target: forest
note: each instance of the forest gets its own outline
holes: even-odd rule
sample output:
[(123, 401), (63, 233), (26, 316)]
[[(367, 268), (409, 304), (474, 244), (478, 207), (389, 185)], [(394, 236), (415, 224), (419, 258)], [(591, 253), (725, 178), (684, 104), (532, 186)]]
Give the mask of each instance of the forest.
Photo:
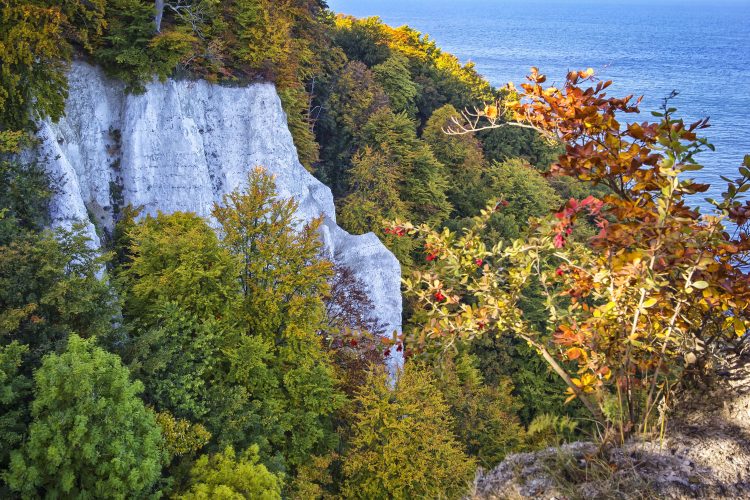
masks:
[[(321, 0), (7, 0), (0, 10), (0, 498), (463, 498), (479, 468), (492, 469), (508, 455), (583, 440), (616, 446), (632, 438), (657, 439), (668, 429), (674, 399), (722, 380), (717, 374), (740, 358), (750, 319), (750, 280), (748, 276), (750, 156), (725, 177), (726, 191), (704, 214), (690, 201), (709, 187), (690, 179), (711, 144), (701, 137), (709, 122), (684, 123), (668, 102), (644, 121), (636, 97), (612, 97), (592, 70), (572, 71), (554, 88), (535, 67), (520, 85), (496, 88), (425, 35), (407, 27), (392, 28), (377, 18), (357, 19), (332, 13)], [(373, 231), (397, 257), (403, 269), (404, 332), (393, 336), (369, 317), (371, 299), (349, 269), (334, 265), (322, 256), (318, 220), (301, 228), (295, 221), (296, 201), (279, 198), (274, 178), (260, 166), (248, 165), (246, 188), (227, 195), (211, 211), (218, 228), (199, 215), (181, 212), (142, 217), (140, 207), (125, 207), (101, 250), (93, 249), (82, 228), (51, 228), (48, 207), (58, 182), (24, 152), (34, 149), (38, 120), (63, 116), (71, 61), (86, 60), (126, 83), (128, 92), (141, 93), (152, 79), (199, 79), (234, 87), (267, 80), (276, 84), (302, 164), (333, 191), (340, 225), (355, 235)], [(384, 362), (392, 352), (402, 353), (406, 361), (398, 374), (389, 373)]]

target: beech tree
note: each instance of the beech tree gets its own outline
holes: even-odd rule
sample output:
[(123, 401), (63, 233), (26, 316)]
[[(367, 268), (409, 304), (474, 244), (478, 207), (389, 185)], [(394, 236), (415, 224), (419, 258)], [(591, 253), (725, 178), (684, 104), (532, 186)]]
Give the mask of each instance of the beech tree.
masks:
[(0, 10), (0, 123), (6, 128), (21, 130), (27, 128), (33, 121), (35, 113), (59, 118), (62, 114), (67, 93), (66, 62), (70, 55), (70, 48), (63, 36), (65, 18), (60, 9), (50, 6), (33, 5), (25, 1), (13, 0)]
[(179, 304), (180, 308), (199, 317), (217, 317), (227, 313), (237, 296), (238, 289), (235, 278), (240, 265), (235, 258), (221, 246), (215, 231), (200, 217), (194, 214), (178, 212), (170, 215), (160, 214), (155, 217), (148, 216), (128, 230), (130, 263), (119, 273), (119, 279), (122, 283), (126, 314), (140, 322), (148, 324), (160, 307), (167, 303)]
[(377, 83), (373, 74), (365, 65), (358, 61), (344, 61), (331, 70), (329, 80), (320, 92), (320, 111), (316, 124), (316, 136), (321, 145), (321, 162), (315, 174), (330, 186), (335, 196), (344, 196), (350, 191), (349, 174), (350, 163), (359, 145), (358, 139), (361, 128), (375, 111), (388, 106), (389, 100), (382, 87)]
[(68, 335), (73, 331), (85, 337), (95, 336), (108, 337), (112, 332), (112, 321), (115, 311), (113, 294), (107, 284), (99, 276), (108, 257), (91, 248), (88, 237), (78, 226), (72, 231), (58, 229), (54, 231), (46, 230), (40, 233), (24, 232), (6, 245), (0, 245), (0, 332), (3, 344), (16, 340), (29, 346), (29, 370), (37, 365), (41, 357), (64, 346)]
[(131, 336), (122, 352), (135, 374), (147, 384), (147, 400), (160, 411), (168, 411), (177, 418), (204, 425), (212, 436), (208, 449), (214, 451), (230, 446), (242, 450), (256, 443), (263, 462), (275, 471), (289, 471), (301, 464), (313, 449), (325, 449), (335, 442), (329, 417), (342, 401), (333, 377), (333, 369), (316, 332), (323, 328), (325, 308), (321, 297), (326, 293), (331, 264), (319, 259), (320, 243), (315, 226), (296, 229), (296, 202), (277, 199), (273, 179), (259, 168), (249, 176), (247, 189), (227, 195), (224, 204), (215, 206), (214, 214), (221, 225), (221, 241), (206, 221), (193, 214), (161, 214), (136, 223), (126, 220), (125, 233), (118, 239), (129, 246), (118, 280), (124, 297), (124, 313)]
[(487, 469), (491, 469), (510, 453), (519, 450), (524, 441), (525, 433), (516, 414), (522, 405), (510, 394), (513, 389), (507, 378), (494, 385), (485, 384), (474, 357), (465, 353), (445, 356), (435, 367), (436, 383), (443, 394), (454, 419), (453, 432), (466, 451), (468, 455), (476, 459), (479, 465)]
[[(293, 467), (302, 463), (314, 448), (326, 449), (334, 444), (330, 419), (332, 414), (344, 401), (336, 388), (331, 363), (323, 349), (318, 333), (325, 326), (325, 307), (322, 298), (328, 291), (328, 279), (331, 274), (331, 264), (321, 258), (321, 241), (318, 235), (319, 219), (300, 227), (296, 217), (298, 205), (294, 199), (284, 200), (278, 198), (274, 178), (259, 167), (249, 175), (246, 189), (226, 195), (221, 203), (215, 206), (213, 214), (220, 224), (223, 235), (222, 244), (240, 260), (238, 280), (241, 291), (240, 301), (234, 314), (244, 338), (256, 339), (269, 347), (270, 358), (268, 364), (275, 379), (276, 423), (262, 436), (278, 454), (281, 462)], [(253, 376), (244, 366), (243, 355), (233, 361), (233, 379), (254, 384)]]
[[(15, 342), (0, 347), (0, 473), (4, 473), (8, 466), (11, 451), (18, 448), (21, 444), (26, 433), (26, 429), (29, 418), (29, 405), (32, 383), (31, 378), (23, 373), (22, 368), (23, 358), (28, 350), (28, 346)], [(3, 487), (0, 485), (0, 494), (3, 494)]]
[(339, 202), (340, 224), (352, 233), (361, 234), (372, 231), (383, 239), (402, 264), (410, 262), (412, 246), (407, 240), (398, 239), (383, 232), (384, 221), (406, 217), (409, 213), (408, 204), (401, 199), (400, 186), (404, 181), (402, 172), (395, 168), (386, 154), (374, 150), (367, 146), (354, 157), (350, 173), (353, 190), (351, 194)]
[(31, 412), (33, 419), (28, 432), (28, 437), (21, 449), (13, 452), (7, 481), (11, 488), (25, 496), (37, 495), (99, 497), (128, 497), (146, 494), (159, 478), (164, 457), (162, 453), (162, 439), (154, 416), (137, 396), (143, 389), (142, 383), (130, 381), (128, 371), (116, 356), (96, 347), (95, 342), (71, 335), (65, 353), (48, 355), (35, 375), (35, 397)]

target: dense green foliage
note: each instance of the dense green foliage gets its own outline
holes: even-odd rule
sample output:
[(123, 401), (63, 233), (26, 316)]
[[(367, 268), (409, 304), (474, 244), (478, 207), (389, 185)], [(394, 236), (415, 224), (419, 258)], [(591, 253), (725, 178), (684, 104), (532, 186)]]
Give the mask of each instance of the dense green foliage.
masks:
[(519, 449), (524, 440), (524, 431), (516, 414), (520, 407), (511, 394), (512, 387), (506, 378), (495, 384), (485, 384), (474, 357), (466, 354), (461, 354), (455, 357), (446, 357), (440, 366), (436, 368), (437, 384), (443, 394), (453, 416), (453, 430), (469, 455), (476, 458), (478, 464), (487, 469), (494, 467), (510, 452)]
[(230, 194), (214, 212), (225, 236), (221, 242), (205, 220), (191, 214), (158, 215), (133, 225), (129, 233), (129, 262), (119, 273), (131, 340), (123, 352), (134, 373), (146, 383), (148, 400), (159, 410), (166, 410), (177, 417), (204, 424), (212, 436), (210, 448), (260, 446), (261, 457), (274, 469), (286, 470), (302, 463), (311, 451), (330, 447), (335, 443), (329, 417), (341, 403), (329, 359), (322, 349), (316, 333), (323, 323), (325, 307), (321, 297), (327, 288), (329, 265), (317, 259), (320, 244), (313, 225), (297, 232), (292, 222), (297, 206), (293, 201), (276, 200), (274, 180), (258, 169), (250, 177), (247, 192)]
[[(433, 250), (385, 229), (384, 220), (407, 219), (443, 228), (462, 229), (493, 199), (505, 204), (480, 235), (486, 242), (523, 237), (529, 220), (558, 208), (563, 199), (587, 193), (588, 187), (542, 176), (557, 150), (530, 130), (503, 128), (474, 135), (448, 136), (444, 131), (461, 109), (508, 98), (428, 38), (408, 27), (391, 28), (376, 18), (358, 20), (331, 14), (321, 0), (10, 0), (0, 10), (0, 496), (178, 497), (193, 498), (315, 498), (337, 496), (360, 498), (461, 497), (478, 466), (493, 467), (508, 453), (567, 439), (576, 427), (559, 415), (576, 413), (575, 405), (563, 406), (559, 383), (527, 344), (500, 336), (483, 338), (439, 358), (380, 338), (384, 331), (369, 315), (373, 303), (347, 269), (335, 268), (321, 256), (320, 221), (299, 227), (294, 200), (277, 199), (275, 181), (260, 168), (249, 173), (246, 190), (231, 193), (215, 206), (210, 221), (191, 213), (142, 215), (139, 207), (123, 207), (105, 252), (93, 249), (81, 227), (48, 229), (48, 204), (56, 188), (42, 168), (16, 154), (32, 146), (35, 119), (61, 117), (67, 92), (66, 71), (73, 57), (90, 61), (125, 83), (129, 92), (142, 92), (153, 78), (199, 78), (234, 86), (262, 79), (276, 83), (302, 163), (333, 190), (341, 226), (355, 233), (375, 232), (407, 268), (418, 270), (436, 258)], [(383, 371), (384, 353), (406, 349), (407, 363), (395, 381)], [(546, 322), (539, 292), (532, 285), (521, 306), (538, 325)], [(407, 301), (405, 318), (413, 327), (427, 320)]]
[(465, 454), (451, 431), (454, 422), (446, 402), (429, 370), (420, 367), (415, 363), (408, 363), (398, 377), (395, 387), (390, 386), (386, 372), (373, 372), (355, 402), (361, 407), (356, 417), (350, 451), (345, 458), (344, 469), (346, 480), (343, 492), (345, 497), (367, 499), (385, 498), (404, 499), (413, 498), (460, 497), (474, 473), (475, 462)]
[(269, 472), (259, 461), (257, 446), (251, 446), (239, 458), (231, 447), (226, 448), (223, 452), (210, 456), (204, 456), (196, 461), (190, 473), (190, 487), (186, 493), (178, 496), (183, 499), (205, 500), (214, 499), (226, 500), (233, 499), (250, 499), (269, 500), (280, 499), (283, 482), (280, 477)]
[(118, 356), (108, 353), (96, 346), (93, 339), (87, 340), (71, 335), (64, 353), (47, 355), (35, 375), (35, 398), (31, 408), (32, 420), (26, 441), (20, 451), (13, 452), (8, 482), (11, 488), (27, 496), (34, 496), (40, 490), (51, 496), (125, 498), (145, 494), (158, 479), (162, 467), (161, 435), (154, 416), (144, 405), (138, 395), (143, 389), (142, 383), (129, 381), (129, 371), (122, 365)]

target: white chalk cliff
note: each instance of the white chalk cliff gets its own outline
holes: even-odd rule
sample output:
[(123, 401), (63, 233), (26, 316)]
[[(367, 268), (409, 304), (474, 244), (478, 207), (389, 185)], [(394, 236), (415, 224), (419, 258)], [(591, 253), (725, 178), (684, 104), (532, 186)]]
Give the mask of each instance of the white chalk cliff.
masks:
[(51, 174), (60, 180), (60, 191), (53, 201), (51, 209), (55, 224), (68, 226), (77, 221), (87, 221), (91, 238), (99, 244), (94, 225), (111, 231), (117, 208), (130, 204), (143, 207), (145, 213), (189, 211), (208, 217), (212, 207), (225, 194), (242, 187), (251, 168), (261, 165), (275, 175), (280, 197), (294, 197), (299, 203), (298, 217), (302, 223), (322, 215), (325, 222), (321, 234), (329, 258), (352, 269), (365, 284), (374, 305), (373, 316), (390, 331), (401, 330), (400, 264), (373, 233), (355, 236), (338, 227), (332, 195), (328, 187), (317, 180), (300, 164), (279, 98), (272, 84), (262, 83), (241, 87), (220, 86), (201, 81), (169, 81), (151, 83), (142, 95), (127, 95), (121, 83), (107, 78), (100, 69), (81, 62), (75, 62), (69, 75), (70, 90), (65, 115), (58, 123), (43, 122), (40, 132), (42, 158)]

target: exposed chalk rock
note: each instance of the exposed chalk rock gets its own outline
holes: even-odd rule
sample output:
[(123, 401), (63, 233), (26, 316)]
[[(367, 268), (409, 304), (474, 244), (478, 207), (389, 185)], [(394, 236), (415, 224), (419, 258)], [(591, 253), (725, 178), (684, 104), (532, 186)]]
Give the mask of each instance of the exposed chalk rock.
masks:
[(400, 264), (373, 233), (354, 237), (338, 227), (331, 190), (316, 179), (300, 164), (279, 98), (272, 83), (260, 83), (242, 87), (226, 87), (199, 81), (151, 82), (143, 95), (127, 95), (121, 83), (106, 77), (100, 69), (81, 62), (74, 62), (69, 75), (70, 90), (64, 117), (57, 123), (43, 122), (40, 129), (42, 158), (51, 174), (59, 179), (61, 188), (51, 207), (53, 221), (58, 225), (69, 226), (77, 221), (88, 221), (88, 232), (97, 245), (100, 241), (95, 228), (111, 231), (118, 208), (130, 204), (143, 207), (144, 213), (189, 211), (208, 217), (213, 204), (225, 194), (242, 187), (251, 168), (261, 165), (275, 175), (281, 198), (294, 197), (299, 203), (298, 216), (301, 224), (321, 215), (325, 218), (322, 236), (328, 257), (351, 268), (366, 285), (374, 306), (373, 317), (390, 331), (401, 330)]

